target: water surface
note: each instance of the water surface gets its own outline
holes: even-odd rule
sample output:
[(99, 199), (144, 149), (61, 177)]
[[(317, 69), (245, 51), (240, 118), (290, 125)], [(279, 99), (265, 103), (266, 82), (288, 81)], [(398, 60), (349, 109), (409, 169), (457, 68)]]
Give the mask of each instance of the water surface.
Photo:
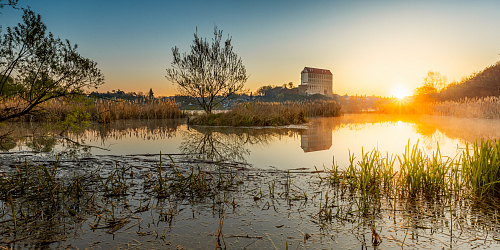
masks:
[[(315, 118), (306, 125), (268, 128), (187, 126), (184, 120), (132, 120), (118, 121), (111, 124), (96, 124), (87, 129), (84, 133), (71, 135), (71, 139), (93, 147), (89, 149), (89, 154), (100, 155), (162, 154), (184, 154), (188, 157), (216, 161), (231, 161), (248, 163), (257, 168), (295, 169), (300, 168), (314, 169), (332, 166), (333, 161), (341, 167), (349, 165), (349, 153), (359, 159), (362, 153), (377, 149), (383, 153), (402, 155), (408, 145), (412, 146), (416, 144), (430, 155), (439, 148), (442, 156), (456, 157), (467, 143), (472, 143), (482, 138), (495, 139), (500, 137), (500, 122), (496, 120), (459, 118), (431, 116), (405, 116), (362, 114), (330, 118)], [(41, 150), (32, 143), (19, 143), (14, 150)], [(64, 150), (56, 145), (48, 145), (56, 150)]]

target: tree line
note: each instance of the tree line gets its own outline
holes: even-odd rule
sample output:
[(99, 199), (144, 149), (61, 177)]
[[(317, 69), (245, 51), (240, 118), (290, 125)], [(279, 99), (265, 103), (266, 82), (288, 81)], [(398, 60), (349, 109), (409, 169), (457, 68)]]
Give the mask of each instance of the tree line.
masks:
[(442, 76), (439, 72), (429, 71), (423, 82), (422, 86), (415, 89), (414, 94), (417, 100), (430, 101), (457, 101), (465, 99), (480, 98), (492, 96), (500, 96), (500, 62), (485, 68), (481, 71), (472, 73), (468, 76), (464, 77), (459, 81), (454, 81), (448, 84), (446, 76)]

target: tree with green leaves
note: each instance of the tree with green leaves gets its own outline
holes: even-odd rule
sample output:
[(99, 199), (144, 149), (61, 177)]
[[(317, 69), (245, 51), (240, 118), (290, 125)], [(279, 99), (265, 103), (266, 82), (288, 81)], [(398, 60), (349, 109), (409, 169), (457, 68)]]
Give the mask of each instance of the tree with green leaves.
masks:
[(68, 40), (63, 41), (52, 34), (47, 29), (40, 16), (29, 9), (24, 9), (23, 22), (12, 28), (8, 27), (5, 33), (0, 38), (0, 122), (41, 111), (40, 105), (52, 99), (62, 97), (81, 96), (87, 88), (96, 88), (104, 83), (104, 76), (97, 67), (97, 63), (80, 55), (77, 51), (77, 45), (71, 45)]
[(243, 92), (244, 84), (248, 78), (245, 67), (243, 65), (242, 61), (233, 50), (233, 46), (231, 44), (232, 38), (228, 37), (223, 43), (222, 38), (222, 31), (214, 27), (214, 37), (210, 43), (205, 39), (199, 37), (196, 30), (190, 54), (180, 53), (177, 47), (172, 48), (173, 58), (174, 58), (170, 68), (166, 70), (167, 72), (166, 78), (173, 83), (177, 84), (180, 95), (187, 96), (195, 98), (200, 106), (207, 114), (211, 113), (213, 107)]

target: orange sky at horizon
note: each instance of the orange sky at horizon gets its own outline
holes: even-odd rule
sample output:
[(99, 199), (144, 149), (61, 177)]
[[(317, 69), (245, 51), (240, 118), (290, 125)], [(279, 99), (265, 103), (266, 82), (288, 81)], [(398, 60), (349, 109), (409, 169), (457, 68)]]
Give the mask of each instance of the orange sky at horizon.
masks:
[[(304, 67), (329, 69), (334, 74), (334, 92), (341, 95), (391, 96), (403, 92), (410, 94), (421, 85), (429, 70), (438, 71), (451, 82), (481, 70), (500, 61), (500, 32), (495, 32), (500, 23), (500, 1), (437, 1), (425, 0), (416, 2), (383, 0), (375, 1), (313, 1), (306, 3), (302, 1), (267, 1), (237, 2), (190, 1), (174, 2), (152, 1), (148, 4), (142, 4), (136, 1), (122, 1), (118, 6), (112, 2), (101, 3), (64, 1), (46, 2), (24, 0), (19, 4), (28, 5), (42, 17), (49, 30), (56, 36), (79, 45), (78, 50), (83, 56), (96, 61), (107, 82), (96, 91), (103, 92), (121, 89), (126, 92), (148, 92), (151, 87), (156, 96), (171, 96), (177, 94), (176, 87), (165, 78), (166, 71), (172, 61), (171, 47), (178, 46), (181, 53), (189, 51), (196, 28), (200, 37), (212, 39), (214, 24), (223, 31), (224, 36), (231, 35), (234, 50), (241, 58), (250, 77), (244, 86), (252, 92), (265, 85), (282, 85), (292, 81), (296, 87), (300, 82), (300, 73)], [(7, 8), (2, 10), (2, 27), (11, 27), (21, 21), (21, 11)]]

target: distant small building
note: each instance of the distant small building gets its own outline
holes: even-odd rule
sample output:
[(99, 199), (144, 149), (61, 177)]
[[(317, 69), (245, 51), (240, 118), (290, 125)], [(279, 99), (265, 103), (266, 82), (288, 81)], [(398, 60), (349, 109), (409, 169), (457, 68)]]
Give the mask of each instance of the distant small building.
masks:
[(330, 70), (314, 68), (306, 67), (301, 71), (301, 83), (298, 87), (299, 93), (301, 95), (306, 95), (321, 94), (329, 97), (333, 97), (333, 75)]

